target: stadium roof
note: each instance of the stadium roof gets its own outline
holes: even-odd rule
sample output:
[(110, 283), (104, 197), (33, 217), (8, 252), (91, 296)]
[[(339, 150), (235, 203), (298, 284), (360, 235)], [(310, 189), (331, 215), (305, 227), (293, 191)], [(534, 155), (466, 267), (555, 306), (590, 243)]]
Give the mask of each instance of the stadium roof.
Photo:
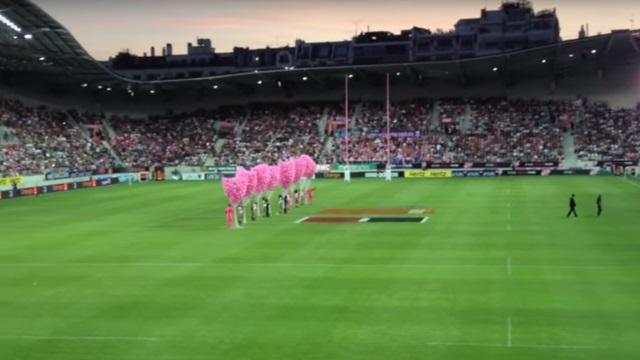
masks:
[(45, 82), (51, 86), (85, 86), (96, 92), (94, 85), (99, 84), (100, 89), (137, 89), (168, 92), (194, 88), (224, 87), (241, 94), (254, 92), (256, 88), (273, 86), (294, 88), (302, 85), (323, 88), (335, 88), (348, 73), (372, 85), (382, 84), (387, 73), (418, 83), (423, 81), (438, 80), (464, 85), (478, 81), (501, 81), (507, 84), (528, 78), (564, 76), (568, 74), (601, 70), (611, 66), (640, 62), (640, 31), (623, 30), (579, 40), (566, 41), (553, 45), (515, 52), (463, 60), (395, 64), (285, 69), (239, 73), (211, 77), (152, 81), (134, 81), (119, 75), (91, 57), (66, 28), (29, 0), (0, 0), (0, 73), (14, 83), (20, 79)]

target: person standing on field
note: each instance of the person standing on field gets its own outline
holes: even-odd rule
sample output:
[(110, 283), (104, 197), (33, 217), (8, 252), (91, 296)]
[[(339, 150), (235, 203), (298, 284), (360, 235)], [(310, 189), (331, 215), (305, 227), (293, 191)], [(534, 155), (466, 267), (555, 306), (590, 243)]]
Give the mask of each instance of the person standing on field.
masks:
[(228, 229), (232, 229), (233, 228), (233, 224), (234, 218), (233, 220), (234, 214), (234, 210), (231, 204), (228, 204), (228, 205), (225, 210), (226, 220), (227, 227)]
[(257, 220), (258, 206), (257, 202), (255, 201), (254, 200), (251, 204), (251, 219), (252, 221), (256, 221)]
[(602, 207), (602, 196), (603, 195), (599, 194), (596, 201), (597, 209), (597, 216), (600, 217), (602, 213), (603, 208)]
[(570, 209), (567, 215), (567, 219), (572, 214), (575, 216), (573, 217), (578, 217), (576, 210), (576, 206), (577, 206), (575, 199), (575, 194), (572, 194), (569, 201), (569, 207)]
[(285, 200), (283, 195), (281, 193), (278, 198), (278, 214), (281, 215), (285, 213)]
[(268, 198), (264, 196), (262, 200), (263, 202), (264, 213), (267, 218), (269, 218), (271, 215), (271, 205)]

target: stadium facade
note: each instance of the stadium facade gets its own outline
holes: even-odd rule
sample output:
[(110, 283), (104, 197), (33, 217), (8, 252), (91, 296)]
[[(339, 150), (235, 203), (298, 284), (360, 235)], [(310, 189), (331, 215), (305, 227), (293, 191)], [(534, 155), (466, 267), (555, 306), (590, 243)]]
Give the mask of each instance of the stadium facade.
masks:
[(156, 55), (155, 46), (141, 57), (122, 52), (105, 64), (111, 68), (134, 80), (150, 80), (193, 78), (253, 71), (352, 65), (368, 65), (457, 60), (494, 55), (541, 46), (556, 44), (559, 40), (559, 22), (554, 10), (547, 10), (535, 13), (529, 1), (503, 3), (499, 10), (482, 10), (480, 18), (462, 19), (457, 22), (454, 30), (447, 32), (441, 30), (433, 31), (415, 26), (396, 34), (386, 31), (365, 32), (344, 41), (308, 43), (303, 40), (296, 40), (295, 46), (255, 49), (236, 47), (229, 53), (217, 53), (210, 39), (198, 39), (196, 46), (188, 42), (186, 54), (174, 54), (173, 44), (168, 44), (162, 48), (162, 53)]
[[(140, 75), (138, 80), (125, 70), (118, 70), (92, 58), (65, 27), (29, 0), (0, 0), (3, 17), (16, 26), (19, 31), (3, 23), (0, 35), (0, 83), (5, 91), (54, 106), (75, 107), (137, 113), (160, 112), (255, 102), (337, 100), (341, 98), (345, 75), (353, 76), (351, 93), (354, 99), (380, 99), (386, 73), (393, 74), (393, 98), (478, 96), (553, 97), (594, 96), (618, 105), (632, 106), (637, 100), (640, 54), (640, 30), (625, 30), (569, 41), (557, 41), (557, 19), (553, 11), (535, 15), (530, 8), (519, 6), (493, 11), (484, 11), (479, 19), (464, 19), (459, 21), (454, 32), (449, 34), (429, 33), (415, 28), (404, 36), (416, 34), (413, 44), (416, 50), (404, 61), (394, 57), (372, 64), (357, 57), (345, 60), (346, 64), (324, 62), (312, 57), (307, 63), (304, 56), (327, 53), (327, 49), (316, 48), (317, 44), (298, 43), (298, 61), (306, 66), (264, 67), (240, 66), (233, 72), (215, 75), (202, 72), (199, 77), (181, 76), (166, 80), (147, 80), (148, 76)], [(349, 42), (332, 44), (330, 53), (336, 54), (335, 47), (343, 43), (351, 54), (371, 53), (366, 49), (387, 48), (390, 40), (402, 38), (403, 34), (373, 39), (376, 33), (365, 33)], [(420, 39), (439, 42), (446, 37), (453, 39), (447, 61), (439, 55), (423, 57), (420, 53)], [(476, 31), (472, 53), (462, 54), (464, 34)], [(495, 21), (503, 31), (483, 33), (483, 27)], [(200, 52), (211, 44), (204, 40), (192, 48), (192, 54)], [(509, 22), (510, 14), (516, 14), (523, 21)], [(492, 50), (491, 40), (500, 39), (498, 48)], [(521, 30), (509, 32), (517, 24), (521, 24)]]

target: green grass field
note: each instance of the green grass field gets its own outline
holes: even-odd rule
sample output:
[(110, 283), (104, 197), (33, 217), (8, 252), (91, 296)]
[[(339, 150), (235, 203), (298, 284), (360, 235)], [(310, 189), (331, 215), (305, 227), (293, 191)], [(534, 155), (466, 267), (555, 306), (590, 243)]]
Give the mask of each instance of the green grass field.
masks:
[[(170, 183), (123, 185), (0, 202), (0, 360), (144, 359), (165, 360), (234, 359), (637, 359), (640, 348), (640, 184), (614, 177), (516, 178), (434, 180), (406, 179), (387, 184), (380, 180), (361, 180), (346, 184), (336, 180), (318, 181), (315, 205), (233, 231), (225, 230), (223, 210), (225, 204), (220, 186), (209, 183)], [(418, 208), (437, 209), (426, 224), (295, 224), (296, 220), (328, 208)], [(565, 219), (569, 193), (576, 192), (580, 219)], [(595, 197), (600, 191), (604, 196), (604, 218), (595, 218)]]

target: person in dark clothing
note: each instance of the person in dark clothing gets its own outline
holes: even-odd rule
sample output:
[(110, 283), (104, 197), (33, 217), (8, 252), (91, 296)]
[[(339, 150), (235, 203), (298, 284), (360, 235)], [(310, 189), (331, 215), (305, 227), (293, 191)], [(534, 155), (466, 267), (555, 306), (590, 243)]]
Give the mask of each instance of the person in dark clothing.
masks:
[(573, 217), (578, 217), (576, 210), (576, 204), (577, 206), (575, 199), (575, 194), (572, 194), (569, 201), (569, 207), (570, 209), (567, 215), (567, 219), (572, 214), (575, 216)]
[(287, 214), (289, 209), (290, 200), (290, 196), (289, 193), (285, 193), (284, 198), (283, 196), (284, 205), (284, 209), (283, 207), (284, 213), (285, 214)]
[(263, 200), (263, 205), (264, 213), (267, 218), (269, 218), (271, 214), (271, 205), (268, 199), (269, 198), (263, 197), (262, 202)]
[(603, 195), (599, 194), (596, 201), (597, 209), (597, 216), (600, 217), (602, 213), (602, 196)]

